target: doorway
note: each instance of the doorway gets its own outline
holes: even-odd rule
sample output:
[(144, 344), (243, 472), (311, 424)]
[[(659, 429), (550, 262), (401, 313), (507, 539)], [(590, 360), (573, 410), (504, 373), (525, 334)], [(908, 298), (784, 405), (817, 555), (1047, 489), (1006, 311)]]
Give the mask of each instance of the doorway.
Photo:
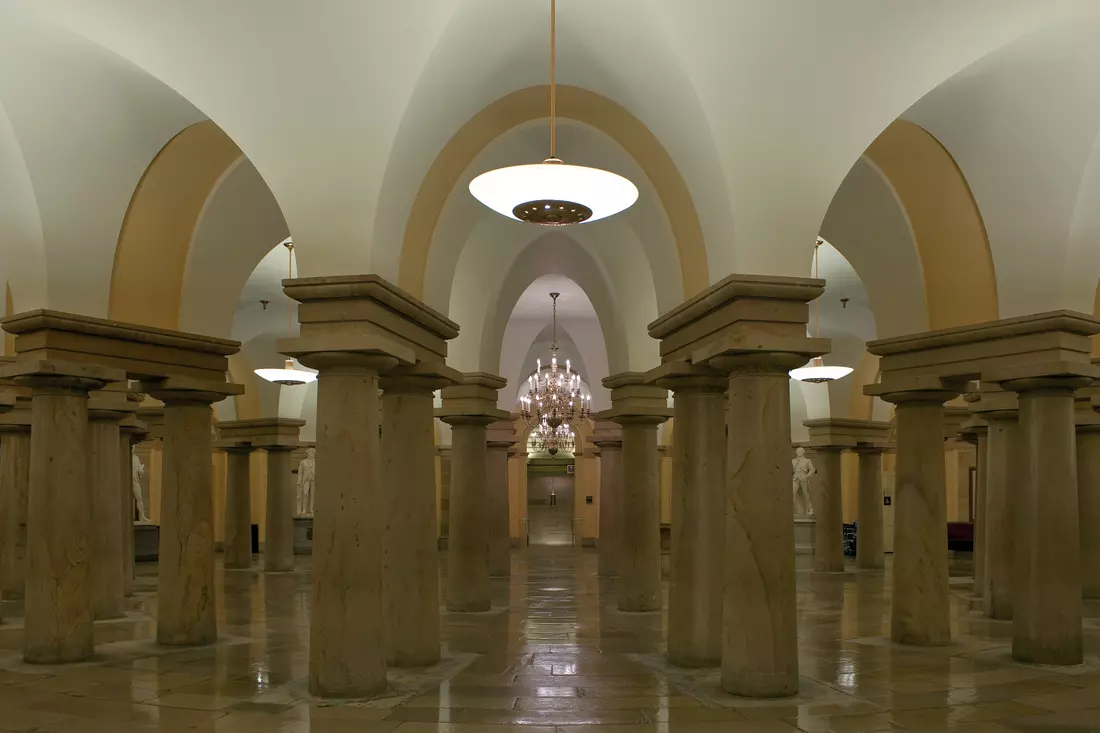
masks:
[(567, 466), (561, 466), (559, 471), (537, 471), (529, 469), (527, 494), (528, 538), (531, 545), (573, 545), (574, 483), (574, 476), (566, 470)]

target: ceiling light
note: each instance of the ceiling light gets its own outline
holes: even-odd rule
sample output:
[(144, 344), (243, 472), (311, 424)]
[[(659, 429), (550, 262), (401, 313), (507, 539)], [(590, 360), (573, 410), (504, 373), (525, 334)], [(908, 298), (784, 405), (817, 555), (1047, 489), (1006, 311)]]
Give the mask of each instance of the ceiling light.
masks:
[[(295, 368), (293, 359), (287, 359), (284, 363), (284, 369), (271, 369), (263, 368), (254, 370), (256, 375), (270, 382), (285, 386), (297, 386), (316, 381), (317, 373)], [(293, 303), (288, 299), (287, 310), (287, 335), (289, 339), (293, 334)], [(294, 254), (292, 241), (287, 241), (282, 244), (287, 248), (289, 261), (288, 276), (293, 279), (293, 262)], [(266, 311), (267, 301), (260, 301)]]
[[(796, 380), (809, 383), (823, 383), (840, 379), (852, 373), (853, 369), (846, 366), (826, 366), (822, 357), (814, 357), (811, 361), (809, 366), (794, 369), (789, 372), (790, 377)], [(814, 277), (817, 278), (819, 273), (819, 248), (825, 241), (819, 237), (815, 243), (814, 256)], [(819, 296), (815, 302), (815, 319), (814, 338), (819, 337), (820, 327), (820, 305), (821, 297)]]
[(559, 226), (593, 221), (611, 216), (630, 207), (638, 199), (638, 189), (631, 181), (614, 173), (600, 169), (566, 164), (556, 156), (556, 0), (550, 0), (550, 156), (541, 163), (520, 165), (492, 170), (478, 176), (469, 183), (470, 193), (487, 207), (509, 218), (545, 226)]

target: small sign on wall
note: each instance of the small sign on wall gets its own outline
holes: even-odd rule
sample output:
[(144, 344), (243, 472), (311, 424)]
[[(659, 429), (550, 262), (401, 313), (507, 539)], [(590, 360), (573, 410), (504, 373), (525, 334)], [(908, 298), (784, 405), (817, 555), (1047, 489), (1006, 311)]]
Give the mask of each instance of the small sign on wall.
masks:
[(884, 499), (884, 506), (890, 506), (892, 503), (892, 497), (890, 496), (885, 496)]
[(586, 496), (585, 499), (585, 503), (589, 505), (593, 504), (593, 496)]
[(571, 475), (575, 473), (575, 464), (570, 464), (566, 466), (567, 470), (567, 474)]

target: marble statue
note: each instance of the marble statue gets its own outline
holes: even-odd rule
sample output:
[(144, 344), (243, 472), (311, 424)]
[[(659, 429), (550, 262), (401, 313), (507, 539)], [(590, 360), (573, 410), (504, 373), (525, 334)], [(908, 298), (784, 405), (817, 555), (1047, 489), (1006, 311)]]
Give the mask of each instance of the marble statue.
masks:
[(796, 456), (792, 461), (792, 468), (793, 474), (792, 479), (794, 498), (794, 510), (796, 515), (812, 516), (814, 512), (811, 499), (811, 477), (816, 474), (816, 468), (810, 459), (806, 457), (804, 448), (798, 447), (796, 451)]
[(306, 456), (299, 464), (297, 475), (297, 514), (303, 516), (309, 516), (313, 514), (314, 499), (315, 463), (315, 449), (311, 447), (306, 450)]
[(149, 518), (146, 514), (142, 493), (141, 480), (145, 473), (145, 466), (132, 448), (132, 492), (139, 519), (138, 521), (145, 522), (150, 522)]

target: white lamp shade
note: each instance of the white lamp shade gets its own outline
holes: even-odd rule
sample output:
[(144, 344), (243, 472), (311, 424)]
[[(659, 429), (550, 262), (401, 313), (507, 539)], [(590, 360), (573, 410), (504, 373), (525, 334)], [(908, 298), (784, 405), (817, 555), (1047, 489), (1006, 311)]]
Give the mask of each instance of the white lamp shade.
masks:
[(534, 201), (551, 200), (579, 203), (589, 208), (593, 215), (586, 221), (593, 221), (619, 213), (634, 204), (638, 197), (638, 189), (631, 181), (614, 173), (594, 168), (564, 164), (559, 162), (543, 163), (513, 166), (489, 171), (478, 176), (470, 182), (469, 189), (472, 195), (487, 207), (507, 217), (518, 220), (513, 211), (518, 205)]
[(827, 366), (822, 364), (819, 359), (815, 359), (811, 366), (794, 369), (789, 372), (790, 377), (799, 381), (813, 383), (819, 383), (838, 380), (852, 373), (853, 369), (845, 366)]
[(285, 363), (285, 369), (255, 369), (255, 374), (268, 381), (285, 386), (296, 386), (314, 382), (317, 378), (317, 373), (300, 369), (295, 369), (293, 360), (288, 359)]

